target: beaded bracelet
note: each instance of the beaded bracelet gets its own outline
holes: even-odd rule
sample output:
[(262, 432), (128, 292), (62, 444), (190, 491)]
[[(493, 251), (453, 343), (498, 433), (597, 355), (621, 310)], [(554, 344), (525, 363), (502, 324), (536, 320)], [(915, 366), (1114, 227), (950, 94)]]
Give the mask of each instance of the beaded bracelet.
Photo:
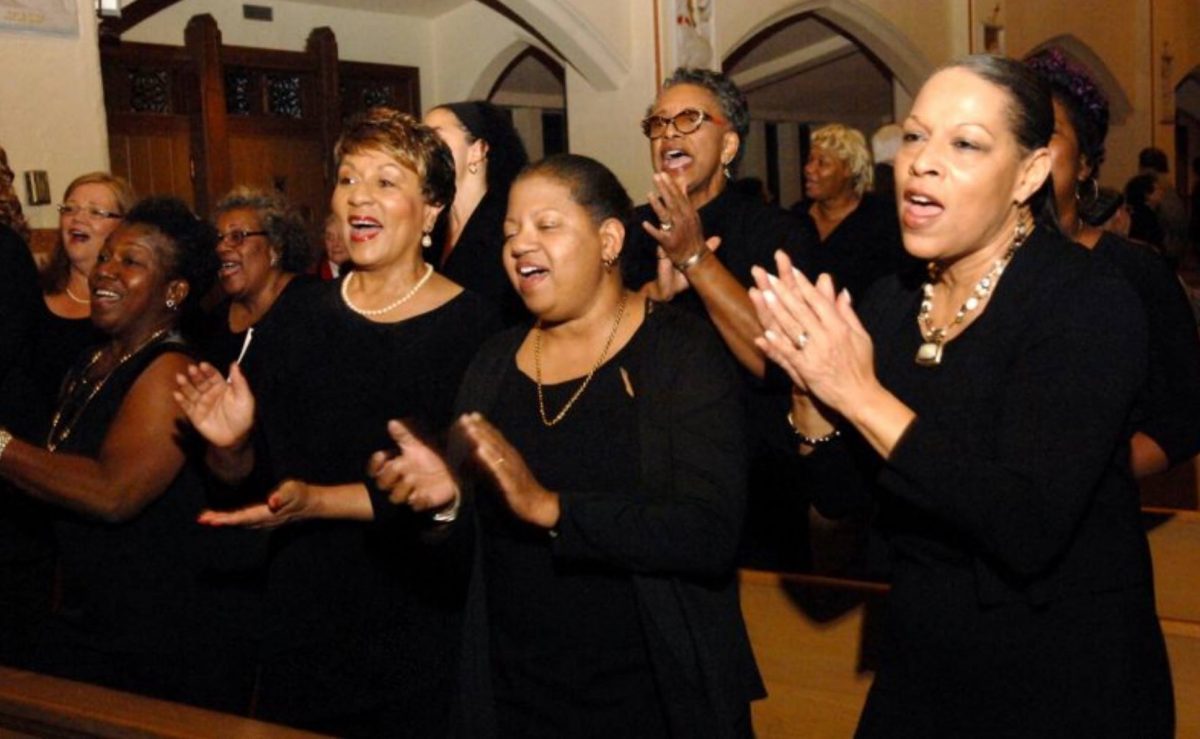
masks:
[(832, 441), (841, 437), (841, 431), (835, 427), (826, 435), (818, 437), (811, 437), (804, 434), (798, 430), (794, 422), (793, 416), (790, 411), (787, 415), (787, 421), (792, 430), (803, 444), (814, 448)]

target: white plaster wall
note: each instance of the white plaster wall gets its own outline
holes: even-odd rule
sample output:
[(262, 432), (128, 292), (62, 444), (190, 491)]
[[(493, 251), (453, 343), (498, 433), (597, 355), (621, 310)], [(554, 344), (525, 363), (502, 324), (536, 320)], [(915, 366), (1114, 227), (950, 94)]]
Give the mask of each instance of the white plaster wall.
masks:
[(67, 37), (0, 31), (0, 68), (7, 71), (0, 76), (0, 143), (7, 151), (24, 211), (34, 228), (57, 228), (57, 215), (52, 206), (33, 207), (26, 204), (22, 171), (43, 169), (48, 173), (53, 204), (59, 202), (66, 185), (79, 174), (108, 168), (107, 130), (100, 75), (96, 20), (90, 11), (91, 0), (79, 0), (79, 36)]
[(419, 67), (421, 71), (421, 100), (424, 105), (434, 97), (435, 90), (429, 76), (432, 69), (433, 21), (418, 17), (331, 8), (303, 3), (291, 3), (275, 0), (269, 3), (275, 18), (270, 22), (245, 20), (242, 16), (242, 3), (229, 0), (183, 0), (128, 30), (122, 38), (127, 41), (164, 44), (178, 46), (184, 44), (184, 29), (193, 16), (210, 13), (216, 21), (224, 44), (291, 51), (303, 51), (311, 29), (329, 26), (336, 36), (340, 59)]

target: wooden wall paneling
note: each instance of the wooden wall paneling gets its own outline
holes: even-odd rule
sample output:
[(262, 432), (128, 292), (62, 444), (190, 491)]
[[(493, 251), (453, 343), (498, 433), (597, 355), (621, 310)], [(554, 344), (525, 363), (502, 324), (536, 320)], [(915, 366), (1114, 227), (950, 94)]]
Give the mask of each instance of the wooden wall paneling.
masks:
[[(323, 176), (324, 191), (329, 194), (332, 190), (336, 173), (332, 155), (332, 151), (341, 128), (340, 112), (343, 108), (340, 99), (338, 53), (337, 40), (331, 28), (323, 27), (312, 30), (306, 42), (306, 53), (312, 57), (317, 67), (316, 91), (318, 102), (315, 112), (318, 119), (321, 169)], [(316, 216), (323, 221), (327, 209), (323, 208)]]
[(197, 108), (192, 116), (191, 147), (195, 170), (195, 206), (198, 213), (205, 217), (220, 196), (231, 188), (232, 182), (221, 44), (221, 35), (214, 18), (209, 14), (192, 17), (185, 30), (185, 45), (195, 65), (198, 90)]

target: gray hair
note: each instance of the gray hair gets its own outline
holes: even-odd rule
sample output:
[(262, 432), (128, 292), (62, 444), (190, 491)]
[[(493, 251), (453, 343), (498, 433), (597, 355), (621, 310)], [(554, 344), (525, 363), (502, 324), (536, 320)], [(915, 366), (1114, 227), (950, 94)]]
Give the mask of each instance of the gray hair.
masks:
[(747, 101), (744, 94), (728, 76), (709, 69), (679, 67), (663, 83), (663, 90), (682, 84), (689, 84), (704, 88), (713, 94), (721, 109), (722, 114), (739, 137), (740, 143), (737, 153), (729, 167), (734, 170), (741, 158), (745, 142), (748, 136), (750, 119)]
[(215, 206), (212, 217), (214, 222), (223, 214), (233, 210), (246, 209), (254, 211), (261, 222), (261, 229), (267, 232), (267, 240), (279, 255), (281, 268), (288, 272), (303, 273), (312, 262), (313, 251), (308, 227), (302, 217), (282, 194), (246, 186), (237, 186), (223, 197)]

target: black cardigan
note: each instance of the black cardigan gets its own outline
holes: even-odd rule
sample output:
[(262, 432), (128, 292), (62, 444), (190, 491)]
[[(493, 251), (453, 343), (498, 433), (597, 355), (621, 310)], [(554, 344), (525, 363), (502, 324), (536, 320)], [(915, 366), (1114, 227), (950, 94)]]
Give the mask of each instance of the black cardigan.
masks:
[[(637, 396), (642, 489), (630, 492), (564, 496), (553, 551), (555, 557), (602, 562), (631, 572), (651, 660), (673, 735), (691, 737), (729, 737), (746, 718), (749, 702), (765, 695), (741, 615), (734, 561), (745, 505), (745, 456), (740, 382), (718, 338), (698, 319), (669, 306), (648, 303), (643, 351), (626, 353), (624, 365)], [(478, 552), (467, 607), (458, 731), (462, 736), (482, 737), (494, 734), (484, 582)], [(508, 329), (485, 344), (466, 373), (457, 404), (458, 412), (489, 412), (507, 373), (516, 371), (515, 354), (529, 328)], [(470, 509), (471, 488), (468, 482), (466, 500)]]

